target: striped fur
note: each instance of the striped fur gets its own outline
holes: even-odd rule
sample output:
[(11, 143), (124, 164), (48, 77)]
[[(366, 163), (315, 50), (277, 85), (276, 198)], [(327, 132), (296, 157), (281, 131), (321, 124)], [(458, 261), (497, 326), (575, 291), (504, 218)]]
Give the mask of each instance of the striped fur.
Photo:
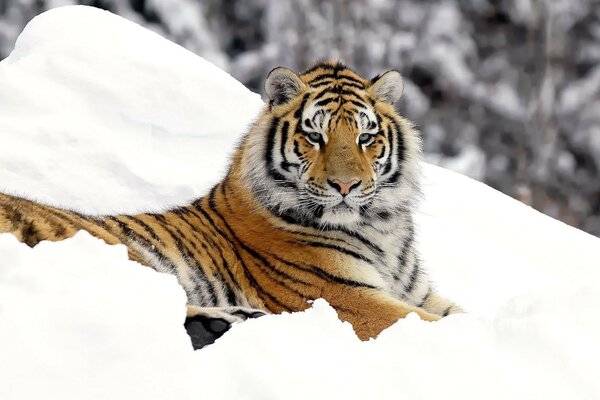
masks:
[[(410, 122), (399, 116), (392, 105), (402, 91), (399, 74), (391, 71), (369, 82), (341, 64), (327, 62), (319, 64), (299, 75), (282, 68), (274, 70), (267, 79), (266, 88), (270, 101), (239, 145), (226, 177), (205, 196), (189, 205), (163, 213), (94, 217), (41, 205), (25, 199), (0, 194), (0, 232), (10, 232), (32, 247), (42, 240), (62, 240), (83, 229), (111, 244), (122, 243), (128, 247), (130, 258), (160, 271), (175, 274), (186, 291), (191, 310), (227, 310), (234, 305), (274, 313), (307, 309), (310, 300), (325, 298), (338, 312), (341, 319), (351, 322), (360, 338), (368, 339), (414, 310), (425, 320), (434, 320), (460, 309), (436, 294), (429, 282), (416, 251), (413, 212), (419, 193), (420, 140)], [(344, 196), (342, 186), (349, 190)]]

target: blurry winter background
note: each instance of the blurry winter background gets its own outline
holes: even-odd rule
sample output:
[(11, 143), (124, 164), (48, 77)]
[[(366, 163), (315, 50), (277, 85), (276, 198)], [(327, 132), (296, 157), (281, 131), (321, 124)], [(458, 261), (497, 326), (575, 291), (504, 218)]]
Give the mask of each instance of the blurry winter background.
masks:
[(86, 4), (106, 9), (149, 28), (193, 51), (224, 69), (253, 90), (260, 92), (264, 76), (273, 66), (284, 65), (299, 71), (321, 58), (340, 58), (364, 75), (373, 76), (392, 67), (405, 75), (405, 94), (397, 107), (422, 130), (427, 160), (478, 179), (552, 216), (600, 237), (600, 0), (186, 0), (0, 0), (0, 60), (9, 54), (19, 33), (30, 19), (49, 8), (72, 4)]

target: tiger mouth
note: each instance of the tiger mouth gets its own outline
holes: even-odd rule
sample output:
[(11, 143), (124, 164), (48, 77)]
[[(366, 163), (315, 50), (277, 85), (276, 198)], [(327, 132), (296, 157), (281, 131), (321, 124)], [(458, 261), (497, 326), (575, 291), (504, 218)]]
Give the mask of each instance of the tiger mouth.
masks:
[(341, 202), (331, 207), (330, 210), (331, 211), (335, 213), (344, 212), (355, 212), (356, 208), (350, 205), (344, 200), (341, 201)]

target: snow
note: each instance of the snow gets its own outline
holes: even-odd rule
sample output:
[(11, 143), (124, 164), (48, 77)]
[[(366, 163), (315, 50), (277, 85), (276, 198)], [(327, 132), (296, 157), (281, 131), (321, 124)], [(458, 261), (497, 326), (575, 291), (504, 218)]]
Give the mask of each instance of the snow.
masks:
[(2, 259), (0, 270), (0, 348), (0, 398), (7, 400), (17, 399), (136, 398), (163, 399), (168, 398), (189, 399), (194, 393), (194, 362), (192, 348), (182, 323), (185, 313), (186, 296), (175, 277), (161, 274), (128, 260), (125, 246), (109, 246), (85, 232), (80, 232), (65, 242), (43, 242), (31, 249), (9, 234), (0, 234), (0, 252)]
[[(359, 342), (349, 324), (338, 321), (333, 309), (320, 299), (307, 312), (264, 317), (237, 325), (214, 344), (194, 353), (183, 328), (185, 295), (172, 276), (159, 274), (128, 260), (124, 246), (109, 246), (83, 232), (59, 243), (42, 243), (31, 250), (7, 233), (0, 236), (0, 359), (0, 391), (0, 399), (129, 399), (200, 398), (231, 399), (382, 398), (591, 399), (600, 397), (600, 383), (596, 378), (600, 331), (599, 240), (541, 214), (469, 178), (425, 164), (425, 199), (418, 215), (422, 256), (441, 292), (469, 311), (431, 324), (412, 316), (400, 321), (370, 342)], [(48, 203), (91, 213), (160, 210), (198, 196), (221, 177), (234, 144), (263, 103), (258, 96), (209, 63), (153, 33), (109, 13), (86, 7), (68, 7), (49, 11), (31, 22), (18, 40), (11, 56), (0, 64), (0, 190), (25, 195)]]
[[(4, 191), (22, 195), (28, 194), (43, 202), (92, 213), (131, 212), (142, 209), (162, 209), (183, 203), (202, 194), (223, 175), (234, 142), (263, 105), (259, 96), (244, 89), (243, 85), (215, 66), (154, 33), (107, 12), (75, 7), (64, 7), (44, 13), (25, 28), (11, 55), (0, 63), (0, 138), (5, 144), (9, 139), (12, 146), (0, 146), (0, 180)], [(221, 111), (223, 102), (237, 118)]]

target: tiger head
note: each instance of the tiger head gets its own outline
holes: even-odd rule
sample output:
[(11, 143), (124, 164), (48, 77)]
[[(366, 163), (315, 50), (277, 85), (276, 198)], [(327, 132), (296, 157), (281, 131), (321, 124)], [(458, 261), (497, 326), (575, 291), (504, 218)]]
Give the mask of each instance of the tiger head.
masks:
[(312, 67), (299, 75), (284, 67), (277, 67), (269, 73), (265, 83), (265, 91), (270, 101), (244, 141), (243, 174), (252, 191), (262, 204), (276, 214), (302, 222), (320, 226), (352, 226), (373, 218), (380, 219), (401, 208), (409, 206), (419, 189), (417, 177), (420, 141), (411, 124), (396, 113), (393, 104), (400, 98), (403, 88), (402, 76), (396, 70), (389, 71), (368, 81), (340, 63), (325, 62)]

